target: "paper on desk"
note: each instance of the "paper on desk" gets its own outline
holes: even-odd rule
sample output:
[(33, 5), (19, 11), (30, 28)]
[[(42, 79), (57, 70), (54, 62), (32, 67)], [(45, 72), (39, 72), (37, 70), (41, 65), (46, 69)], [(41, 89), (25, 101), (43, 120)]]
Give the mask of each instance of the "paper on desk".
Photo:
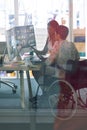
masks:
[(26, 63), (23, 61), (15, 61), (11, 62), (11, 65), (24, 65)]

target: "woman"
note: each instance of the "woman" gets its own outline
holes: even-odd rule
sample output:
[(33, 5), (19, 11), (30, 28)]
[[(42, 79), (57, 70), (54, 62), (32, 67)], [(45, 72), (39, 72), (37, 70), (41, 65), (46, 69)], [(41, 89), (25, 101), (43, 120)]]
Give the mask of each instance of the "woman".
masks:
[[(65, 25), (60, 25), (56, 33), (56, 35), (57, 41), (59, 45), (59, 49), (57, 55), (54, 56), (56, 56), (55, 59), (57, 63), (56, 63), (58, 67), (62, 69), (60, 70), (59, 74), (61, 72), (62, 75), (64, 76), (65, 71), (64, 72), (63, 74), (63, 70), (66, 70), (67, 70), (67, 64), (68, 60), (77, 60), (77, 62), (80, 58), (79, 54), (76, 47), (74, 43), (67, 41), (66, 39), (68, 35), (69, 31), (68, 27), (64, 26)], [(58, 75), (61, 76), (60, 74)]]
[[(65, 79), (65, 74), (67, 69), (69, 69), (70, 71), (69, 65), (67, 68), (67, 62), (70, 60), (76, 61), (77, 59), (77, 62), (80, 58), (79, 54), (74, 44), (75, 43), (69, 42), (66, 40), (66, 36), (68, 35), (69, 30), (66, 26), (60, 25), (58, 31), (57, 29), (56, 35), (57, 41), (60, 47), (59, 46), (58, 52), (55, 58), (57, 63), (58, 69), (56, 76), (58, 76), (60, 78)], [(63, 111), (63, 107), (65, 107), (68, 103), (68, 99), (66, 103), (66, 98), (65, 101), (63, 97), (63, 102), (62, 100), (58, 100), (58, 109), (60, 109), (60, 107)], [(61, 120), (60, 122), (56, 116), (54, 124), (54, 130), (58, 130), (59, 128), (59, 127)], [(63, 85), (66, 87), (67, 87), (66, 90), (67, 88), (67, 93), (69, 93), (70, 95), (71, 91), (70, 90), (67, 86), (67, 85), (65, 86), (65, 84), (61, 83), (60, 86)], [(63, 87), (59, 87), (61, 88), (60, 90), (62, 94), (63, 88)], [(70, 91), (70, 94), (69, 92)], [(58, 112), (59, 114), (59, 111)]]
[[(36, 50), (38, 49), (33, 48), (35, 53), (39, 56), (38, 57), (42, 58), (43, 61), (43, 56), (41, 55), (44, 55), (48, 53), (50, 54), (53, 49), (53, 48), (55, 41), (55, 33), (57, 30), (59, 26), (58, 22), (54, 20), (53, 20), (49, 21), (49, 23), (47, 25), (48, 35), (46, 43), (42, 51)], [(38, 78), (39, 78), (43, 70), (42, 71), (43, 68), (43, 64), (40, 71), (32, 71), (33, 75), (37, 82), (38, 82)]]
[(48, 35), (46, 43), (42, 51), (40, 51), (36, 49), (33, 50), (35, 51), (37, 55), (44, 55), (49, 52), (50, 52), (50, 51), (52, 48), (55, 42), (55, 33), (59, 26), (58, 22), (54, 20), (52, 20), (48, 22), (47, 27)]

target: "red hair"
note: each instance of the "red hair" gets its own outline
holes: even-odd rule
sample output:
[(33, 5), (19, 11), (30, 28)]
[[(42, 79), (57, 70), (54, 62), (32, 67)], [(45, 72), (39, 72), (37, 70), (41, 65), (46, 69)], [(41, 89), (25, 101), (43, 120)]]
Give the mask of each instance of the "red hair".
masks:
[(48, 26), (49, 26), (53, 27), (55, 31), (57, 31), (59, 26), (59, 23), (55, 20), (54, 19), (48, 22)]
[(65, 25), (60, 25), (57, 31), (56, 32), (60, 35), (61, 39), (65, 40), (68, 35), (69, 31), (68, 27), (64, 26)]

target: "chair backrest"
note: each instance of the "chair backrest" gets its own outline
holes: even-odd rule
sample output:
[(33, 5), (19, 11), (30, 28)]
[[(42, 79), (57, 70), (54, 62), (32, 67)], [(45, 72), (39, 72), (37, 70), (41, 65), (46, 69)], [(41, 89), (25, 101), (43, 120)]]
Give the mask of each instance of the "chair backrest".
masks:
[(87, 70), (87, 59), (79, 61), (79, 66), (80, 68), (78, 69), (83, 70)]
[(79, 78), (79, 79), (83, 81), (84, 83), (84, 81), (87, 82), (87, 59), (80, 61), (79, 62), (78, 70)]
[(79, 61), (75, 60), (71, 60), (71, 59), (67, 61), (66, 69), (66, 73), (74, 74), (77, 70), (78, 68)]
[(71, 62), (72, 63), (71, 66), (72, 64), (72, 69), (70, 73), (69, 71), (67, 72), (66, 73), (65, 79), (73, 86), (75, 90), (86, 87), (87, 85), (87, 59), (81, 61), (75, 62), (77, 61), (68, 61), (68, 66)]

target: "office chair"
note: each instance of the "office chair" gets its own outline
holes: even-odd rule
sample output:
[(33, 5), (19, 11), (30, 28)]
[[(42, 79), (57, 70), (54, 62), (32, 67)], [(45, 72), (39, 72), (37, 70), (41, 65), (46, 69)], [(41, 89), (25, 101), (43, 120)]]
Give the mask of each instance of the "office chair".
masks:
[[(4, 62), (5, 54), (6, 56), (7, 52), (6, 42), (1, 42), (0, 45), (0, 56), (1, 54), (0, 59), (0, 66), (2, 66)], [(10, 87), (11, 89), (12, 87), (12, 92), (15, 93), (16, 93), (17, 85), (16, 85), (12, 82), (8, 80), (2, 80), (1, 76), (0, 79), (0, 88), (2, 83), (3, 84)], [(13, 70), (7, 70), (6, 73), (13, 73), (15, 71)]]

